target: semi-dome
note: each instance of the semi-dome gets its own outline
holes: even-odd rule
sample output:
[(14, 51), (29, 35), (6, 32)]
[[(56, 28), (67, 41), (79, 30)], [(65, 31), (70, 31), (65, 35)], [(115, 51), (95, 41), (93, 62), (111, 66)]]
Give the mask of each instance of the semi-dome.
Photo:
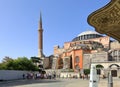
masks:
[(86, 31), (81, 33), (76, 37), (71, 41), (73, 41), (84, 40), (96, 38), (102, 37), (103, 36), (98, 33), (94, 31)]
[(80, 36), (84, 35), (95, 34), (100, 35), (100, 34), (94, 31), (87, 31), (83, 32), (77, 35)]

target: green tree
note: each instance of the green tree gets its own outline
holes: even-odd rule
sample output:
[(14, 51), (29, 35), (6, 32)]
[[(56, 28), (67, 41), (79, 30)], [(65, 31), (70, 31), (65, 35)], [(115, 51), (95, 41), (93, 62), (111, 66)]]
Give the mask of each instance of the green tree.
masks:
[(19, 58), (15, 60), (15, 62), (17, 65), (17, 69), (20, 70), (32, 70), (33, 71), (38, 69), (37, 66), (34, 65), (32, 61), (25, 57), (20, 58), (22, 57), (19, 57)]
[(0, 63), (0, 70), (5, 70), (6, 69), (6, 65), (4, 63)]
[(7, 61), (5, 60), (0, 64), (0, 66), (1, 64), (0, 69), (9, 70), (23, 70), (34, 71), (38, 70), (37, 66), (34, 65), (33, 62), (26, 57), (20, 57), (16, 59), (12, 59), (8, 60), (7, 58)]
[(84, 69), (84, 74), (86, 75), (90, 74), (90, 69)]
[(5, 56), (2, 61), (4, 63), (8, 62), (12, 60), (14, 60), (8, 56)]
[(2, 61), (2, 63), (0, 63), (0, 70), (4, 70), (8, 69), (7, 66), (8, 63), (13, 60), (13, 59), (7, 56), (5, 56)]

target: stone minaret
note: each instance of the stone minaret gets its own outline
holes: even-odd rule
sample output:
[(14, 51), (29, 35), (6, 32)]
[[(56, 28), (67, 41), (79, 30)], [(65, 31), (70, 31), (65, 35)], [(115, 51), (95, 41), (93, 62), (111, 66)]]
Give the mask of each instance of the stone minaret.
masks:
[(42, 58), (43, 56), (44, 58), (43, 49), (43, 34), (42, 21), (42, 17), (40, 12), (40, 14), (39, 26), (38, 31), (38, 57)]

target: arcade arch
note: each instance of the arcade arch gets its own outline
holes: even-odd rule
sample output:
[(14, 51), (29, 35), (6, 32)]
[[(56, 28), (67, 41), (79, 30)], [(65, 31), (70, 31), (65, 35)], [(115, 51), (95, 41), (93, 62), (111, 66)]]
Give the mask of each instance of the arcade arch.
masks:
[[(119, 77), (120, 75), (120, 62), (106, 62), (108, 63), (102, 62), (104, 63), (93, 63), (95, 64), (97, 69), (97, 73), (101, 75), (102, 74), (106, 76), (109, 74), (107, 73), (111, 73), (113, 77)], [(100, 67), (101, 67), (101, 68), (97, 68)], [(104, 68), (102, 68), (102, 67), (103, 67)]]
[(108, 67), (111, 69), (111, 74), (113, 77), (117, 77), (118, 76), (118, 72), (120, 67), (118, 64), (112, 64)]
[(104, 66), (100, 64), (98, 64), (97, 66), (96, 64), (97, 74), (100, 75), (104, 72), (103, 71)]

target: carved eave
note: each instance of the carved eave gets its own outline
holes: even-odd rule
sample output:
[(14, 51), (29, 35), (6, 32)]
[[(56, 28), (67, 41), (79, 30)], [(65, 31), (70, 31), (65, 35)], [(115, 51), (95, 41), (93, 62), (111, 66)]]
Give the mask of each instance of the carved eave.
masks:
[(105, 34), (112, 37), (117, 40), (120, 41), (120, 0), (111, 0), (111, 2), (110, 2), (105, 6), (89, 15), (88, 18), (88, 23), (94, 27), (95, 27), (95, 30), (100, 33), (103, 34)]

